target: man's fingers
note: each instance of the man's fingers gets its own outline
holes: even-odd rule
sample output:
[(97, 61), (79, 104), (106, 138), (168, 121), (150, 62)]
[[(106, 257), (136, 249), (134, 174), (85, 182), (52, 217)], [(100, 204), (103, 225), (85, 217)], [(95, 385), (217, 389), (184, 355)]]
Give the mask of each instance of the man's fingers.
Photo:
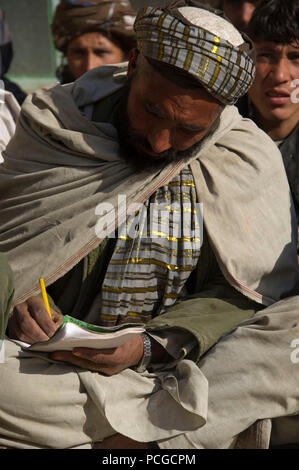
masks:
[(27, 343), (31, 343), (28, 338), (22, 331), (19, 326), (18, 323), (16, 316), (13, 316), (9, 319), (8, 324), (8, 334), (9, 338), (16, 339)]
[(118, 353), (117, 348), (106, 349), (98, 350), (100, 349), (82, 348), (78, 348), (78, 347), (73, 349), (72, 353), (77, 357), (90, 361), (100, 364), (110, 365), (114, 365), (117, 360)]
[(73, 355), (71, 351), (55, 351), (51, 353), (50, 354), (50, 358), (54, 360), (59, 361), (72, 362), (73, 356)]
[(73, 354), (84, 359), (100, 364), (104, 364), (109, 367), (115, 368), (118, 370), (137, 364), (143, 355), (143, 343), (141, 335), (136, 335), (118, 347), (106, 349), (101, 349), (81, 348), (77, 347), (72, 350)]
[(23, 341), (31, 344), (38, 341), (45, 341), (49, 339), (48, 335), (42, 330), (36, 322), (31, 316), (28, 311), (26, 303), (17, 305), (14, 310), (14, 320), (11, 326), (16, 328), (13, 332), (14, 336)]
[[(46, 308), (42, 299), (37, 297), (33, 297), (27, 300), (28, 307), (30, 314), (34, 319), (39, 326), (42, 331), (46, 334), (48, 338), (54, 334), (62, 320), (63, 316), (58, 314), (51, 309), (51, 313), (52, 319), (50, 316), (46, 309)], [(61, 318), (59, 321), (59, 316)]]
[(18, 339), (31, 344), (41, 341), (47, 341), (55, 332), (59, 326), (63, 318), (63, 316), (56, 313), (55, 311), (51, 310), (52, 319), (51, 319), (41, 298), (37, 297), (30, 297), (27, 301), (15, 306), (12, 317), (9, 321), (8, 330), (9, 336), (14, 339)]
[(143, 353), (143, 342), (140, 334), (134, 337), (123, 344), (115, 348), (107, 349), (75, 348), (71, 351), (56, 351), (49, 356), (54, 360), (68, 362), (76, 366), (93, 371), (101, 372), (106, 375), (112, 375), (118, 373), (124, 369), (138, 363)]
[(104, 364), (96, 363), (76, 356), (70, 351), (56, 351), (50, 354), (50, 358), (57, 361), (61, 361), (65, 362), (70, 363), (81, 368), (93, 371), (100, 372), (110, 375), (114, 373), (114, 371), (111, 371), (111, 367)]

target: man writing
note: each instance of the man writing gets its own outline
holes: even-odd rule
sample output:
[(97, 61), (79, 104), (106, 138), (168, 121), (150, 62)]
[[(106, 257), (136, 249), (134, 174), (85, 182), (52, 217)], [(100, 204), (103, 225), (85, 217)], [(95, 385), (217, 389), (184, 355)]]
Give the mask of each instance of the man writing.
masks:
[[(68, 313), (94, 323), (110, 325), (134, 321), (146, 323), (147, 334), (112, 350), (75, 349), (71, 352), (54, 352), (50, 358), (18, 357), (18, 347), (7, 341), (9, 362), (1, 370), (3, 382), (8, 384), (1, 397), (0, 424), (1, 444), (10, 447), (87, 447), (100, 440), (105, 445), (145, 446), (154, 440), (160, 448), (229, 447), (237, 444), (238, 436), (259, 419), (294, 414), (295, 401), (282, 408), (280, 397), (287, 395), (293, 378), (283, 382), (274, 401), (252, 400), (253, 391), (238, 396), (239, 383), (234, 389), (215, 382), (229, 376), (216, 371), (228, 366), (233, 377), (240, 375), (242, 343), (250, 347), (251, 366), (243, 386), (250, 388), (254, 381), (256, 354), (265, 354), (260, 341), (269, 325), (279, 331), (279, 341), (289, 341), (293, 336), (296, 297), (263, 311), (216, 345), (224, 350), (215, 363), (213, 354), (207, 352), (218, 340), (261, 309), (297, 292), (296, 247), (289, 190), (279, 153), (272, 142), (251, 121), (243, 121), (231, 105), (250, 88), (254, 73), (252, 51), (239, 32), (223, 19), (191, 2), (191, 7), (179, 2), (164, 8), (146, 8), (138, 15), (135, 25), (139, 51), (132, 52), (125, 81), (126, 66), (99, 68), (72, 85), (39, 92), (25, 104), (16, 136), (9, 146), (1, 178), (4, 198), (1, 203), (2, 224), (0, 245), (6, 252), (16, 275), (16, 306), (8, 326), (8, 335), (31, 343), (51, 337), (60, 321), (60, 315)], [(141, 219), (134, 225), (136, 233), (123, 236), (123, 223), (135, 217), (136, 206), (141, 203), (147, 220), (152, 204), (169, 208), (165, 225), (165, 213), (158, 219), (164, 230), (143, 237)], [(45, 277), (53, 301), (52, 324), (39, 298), (36, 279)], [(226, 391), (236, 399), (230, 423), (217, 409), (225, 399), (228, 416), (231, 412)], [(196, 205), (200, 201), (204, 206), (204, 232), (198, 238)], [(101, 203), (108, 210), (106, 235), (118, 228), (118, 238), (106, 237), (100, 221), (104, 218)], [(177, 236), (175, 211), (179, 213), (179, 226), (189, 229)], [(126, 195), (128, 211), (118, 204), (119, 195)], [(261, 388), (266, 397), (273, 382), (267, 380)], [(22, 198), (17, 198), (13, 182), (15, 173)], [(12, 397), (12, 392), (27, 389), (27, 395)], [(271, 335), (266, 353), (275, 357), (271, 343)], [(277, 308), (274, 326), (268, 313)], [(28, 372), (18, 375), (19, 360)], [(250, 405), (242, 412), (245, 397), (250, 397)], [(290, 323), (287, 338), (280, 333)], [(289, 366), (289, 356), (281, 358)], [(26, 173), (21, 168), (26, 159)], [(267, 446), (267, 433), (262, 446)]]

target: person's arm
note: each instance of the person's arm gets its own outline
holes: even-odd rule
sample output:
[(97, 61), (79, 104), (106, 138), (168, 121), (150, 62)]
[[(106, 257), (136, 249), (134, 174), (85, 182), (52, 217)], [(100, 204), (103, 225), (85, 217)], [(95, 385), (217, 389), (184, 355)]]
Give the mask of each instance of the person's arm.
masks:
[[(151, 320), (146, 324), (146, 328), (151, 338), (151, 346), (152, 354), (150, 366), (160, 368), (165, 366), (169, 367), (177, 361), (186, 357), (195, 361), (224, 335), (228, 333), (244, 320), (251, 317), (261, 306), (251, 301), (232, 288), (223, 277), (207, 243), (203, 247), (197, 268), (188, 282), (189, 291), (194, 293), (183, 298), (161, 315)], [(75, 348), (73, 352), (58, 351), (52, 354), (52, 359), (69, 362), (80, 367), (101, 372), (110, 375), (117, 373), (125, 368), (134, 367), (139, 364), (143, 356), (144, 346), (141, 336), (137, 336), (118, 348), (111, 350), (91, 350), (87, 348)], [(66, 292), (63, 287), (64, 297)]]
[(110, 252), (113, 248), (113, 243), (108, 243), (108, 239), (82, 260), (67, 273), (51, 285), (47, 287), (47, 292), (49, 303), (51, 308), (52, 322), (46, 310), (41, 296), (31, 297), (14, 308), (12, 316), (9, 321), (7, 332), (8, 336), (13, 339), (17, 339), (32, 344), (38, 341), (46, 340), (54, 334), (61, 322), (64, 315), (68, 314), (82, 319), (82, 314), (88, 310), (88, 306), (93, 298), (95, 290), (101, 283), (101, 277), (105, 271), (105, 266), (109, 259)]
[[(206, 257), (207, 252), (204, 250), (198, 266), (198, 271), (194, 272), (191, 290), (193, 294), (187, 295), (170, 308), (164, 313), (149, 321), (146, 325), (146, 329), (151, 341), (151, 360), (147, 367), (150, 370), (167, 368), (171, 367), (181, 360), (187, 358), (197, 362), (200, 357), (224, 335), (236, 328), (241, 322), (251, 317), (257, 311), (264, 307), (248, 299), (231, 287), (223, 277), (213, 256)], [(144, 346), (141, 336), (138, 335), (120, 347), (108, 350), (91, 350), (87, 348), (75, 348), (72, 352), (58, 351), (51, 355), (51, 359), (69, 362), (79, 367), (100, 372), (110, 376), (128, 367), (135, 368), (140, 364), (144, 353)]]
[(227, 334), (235, 328), (243, 321), (253, 316), (256, 311), (264, 307), (249, 299), (234, 289), (224, 277), (214, 254), (210, 246), (208, 234), (204, 231), (203, 237), (204, 241), (196, 269), (192, 273), (185, 286), (185, 295), (172, 306), (163, 314), (154, 318), (147, 323), (146, 328), (150, 335), (169, 353), (167, 366), (186, 357), (197, 362), (199, 358), (223, 336)]
[[(189, 296), (169, 308), (166, 313), (151, 320), (147, 323), (146, 328), (147, 332), (169, 353), (168, 361), (179, 360), (185, 357), (197, 362), (201, 356), (223, 336), (233, 330), (243, 321), (251, 317), (259, 310), (264, 307), (248, 299), (237, 292), (230, 285), (226, 288), (215, 286), (215, 288), (210, 290)], [(217, 292), (222, 295), (226, 295), (225, 299), (218, 297)], [(153, 364), (159, 361), (154, 360)]]

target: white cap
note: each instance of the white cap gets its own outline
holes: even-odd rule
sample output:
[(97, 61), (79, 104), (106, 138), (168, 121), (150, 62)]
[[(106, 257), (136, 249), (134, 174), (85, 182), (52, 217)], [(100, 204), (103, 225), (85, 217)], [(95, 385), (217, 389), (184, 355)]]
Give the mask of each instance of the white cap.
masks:
[(186, 18), (189, 22), (195, 25), (203, 28), (207, 30), (212, 34), (221, 38), (231, 43), (235, 47), (237, 47), (244, 43), (244, 40), (241, 35), (239, 31), (229, 22), (220, 16), (218, 16), (211, 12), (207, 10), (199, 8), (186, 6), (188, 7), (184, 7), (178, 8), (178, 10), (182, 16)]

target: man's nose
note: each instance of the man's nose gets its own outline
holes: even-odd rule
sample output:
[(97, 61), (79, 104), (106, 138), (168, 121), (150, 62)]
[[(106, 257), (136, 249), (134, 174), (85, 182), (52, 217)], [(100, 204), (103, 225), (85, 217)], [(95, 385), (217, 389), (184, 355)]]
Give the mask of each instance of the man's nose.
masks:
[(156, 129), (151, 130), (148, 135), (148, 141), (152, 149), (155, 153), (161, 153), (171, 148), (170, 134), (170, 130), (166, 128), (158, 128), (160, 129), (154, 128)]
[(291, 75), (289, 63), (287, 59), (281, 59), (273, 65), (272, 71), (272, 75), (274, 79), (277, 84), (281, 83), (285, 83), (291, 80)]
[(89, 71), (101, 65), (102, 65), (100, 60), (99, 57), (92, 53), (89, 53), (86, 58), (85, 65), (85, 72)]

